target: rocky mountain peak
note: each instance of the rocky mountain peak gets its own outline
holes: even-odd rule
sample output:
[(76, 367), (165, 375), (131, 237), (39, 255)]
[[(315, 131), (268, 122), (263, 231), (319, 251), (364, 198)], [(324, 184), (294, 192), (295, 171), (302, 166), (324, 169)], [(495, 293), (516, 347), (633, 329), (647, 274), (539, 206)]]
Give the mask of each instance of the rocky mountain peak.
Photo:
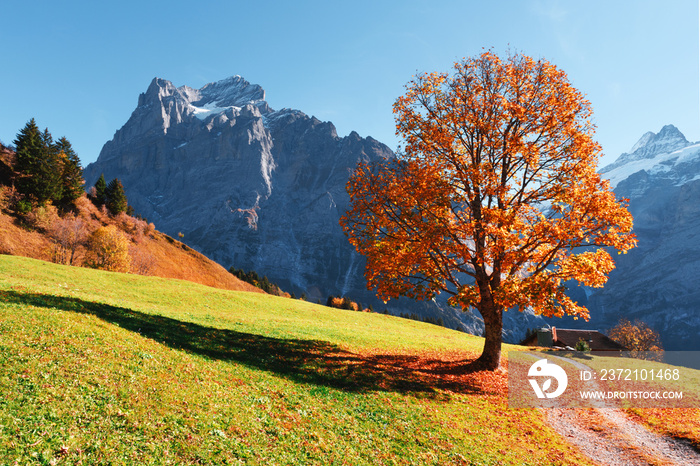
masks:
[(647, 132), (634, 144), (629, 153), (624, 153), (613, 163), (601, 169), (602, 174), (632, 162), (647, 159), (652, 159), (661, 154), (668, 154), (691, 145), (680, 131), (674, 125), (666, 125), (657, 133)]
[(630, 154), (636, 154), (643, 153), (645, 154), (667, 152), (683, 148), (689, 144), (684, 135), (673, 125), (666, 125), (657, 133), (649, 132), (645, 133), (635, 145), (630, 149)]
[(250, 83), (239, 76), (233, 76), (213, 83), (209, 83), (198, 89), (194, 89), (188, 86), (177, 87), (170, 81), (157, 77), (152, 80), (146, 92), (139, 97), (145, 103), (153, 100), (176, 96), (183, 100), (196, 105), (205, 105), (213, 102), (222, 107), (237, 106), (241, 107), (249, 103), (255, 104), (265, 99), (265, 92), (260, 85)]
[(177, 88), (169, 81), (157, 77), (152, 80), (145, 93), (140, 94), (137, 108), (142, 107), (149, 107), (161, 101), (165, 98), (171, 97), (173, 95), (177, 92)]
[[(216, 82), (207, 84), (200, 89), (196, 89), (186, 86), (177, 87), (170, 81), (156, 77), (151, 82), (146, 92), (140, 95), (137, 108), (134, 113), (142, 117), (148, 114), (158, 122), (166, 133), (171, 125), (188, 120), (193, 116), (203, 121), (213, 115), (217, 115), (234, 109), (239, 110), (246, 107), (254, 106), (263, 114), (271, 111), (265, 100), (265, 92), (260, 85), (250, 83), (239, 76), (233, 76)], [(253, 111), (248, 107), (248, 112)]]

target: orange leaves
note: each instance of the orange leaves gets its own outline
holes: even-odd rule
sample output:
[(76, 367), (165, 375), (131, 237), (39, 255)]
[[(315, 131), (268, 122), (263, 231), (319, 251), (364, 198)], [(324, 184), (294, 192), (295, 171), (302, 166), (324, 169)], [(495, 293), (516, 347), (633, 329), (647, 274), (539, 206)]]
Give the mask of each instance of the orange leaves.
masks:
[(130, 270), (131, 260), (128, 250), (128, 239), (113, 224), (100, 228), (93, 232), (88, 240), (88, 246), (86, 254), (86, 264), (90, 267), (119, 272), (127, 272)]
[(563, 283), (572, 279), (588, 286), (602, 286), (615, 263), (602, 246), (626, 251), (635, 246), (631, 216), (624, 201), (617, 200), (608, 183), (595, 172), (601, 147), (594, 140), (591, 104), (570, 84), (565, 73), (548, 62), (521, 55), (510, 55), (502, 59), (490, 52), (455, 63), (452, 73), (427, 73), (415, 76), (394, 104), (396, 127), (406, 146), (396, 160), (383, 166), (360, 166), (348, 184), (352, 207), (340, 221), (352, 244), (367, 258), (367, 284), (385, 298), (403, 295), (425, 299), (443, 291), (452, 295), (451, 303), (492, 315), (508, 308), (529, 306), (545, 315), (571, 314), (586, 318), (588, 312), (565, 295)]
[(576, 280), (587, 286), (596, 287), (601, 287), (607, 280), (607, 273), (615, 267), (607, 251), (600, 249), (594, 252), (587, 251), (574, 255), (570, 255), (559, 261), (558, 268), (558, 275), (564, 280)]
[(642, 321), (636, 320), (633, 323), (626, 319), (621, 319), (618, 324), (609, 331), (609, 337), (613, 340), (627, 348), (635, 358), (639, 353), (649, 351), (653, 352), (663, 350), (660, 337), (658, 333)]
[(404, 294), (419, 298), (431, 297), (435, 292), (438, 282), (417, 284), (410, 283), (409, 277), (438, 277), (442, 274), (430, 256), (430, 249), (436, 246), (428, 238), (441, 238), (451, 217), (449, 198), (444, 195), (443, 183), (436, 175), (435, 170), (415, 162), (405, 162), (395, 161), (386, 166), (374, 166), (360, 165), (348, 184), (353, 210), (341, 218), (341, 223), (350, 241), (360, 253), (367, 257), (368, 266), (365, 274), (370, 288), (377, 288), (378, 295), (385, 299)]
[(458, 306), (464, 309), (476, 307), (480, 301), (480, 297), (478, 289), (474, 286), (470, 285), (464, 285), (459, 288), (458, 292), (448, 300), (449, 305)]

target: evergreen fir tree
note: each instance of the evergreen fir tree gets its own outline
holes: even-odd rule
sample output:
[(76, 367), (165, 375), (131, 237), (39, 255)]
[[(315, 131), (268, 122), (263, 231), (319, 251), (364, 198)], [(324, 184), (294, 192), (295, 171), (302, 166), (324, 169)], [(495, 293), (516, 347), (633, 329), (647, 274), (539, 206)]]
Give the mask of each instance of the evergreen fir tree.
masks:
[(16, 168), (20, 174), (31, 171), (36, 159), (41, 151), (42, 143), (41, 134), (33, 117), (20, 131), (13, 143), (16, 148), (15, 152), (17, 157)]
[(117, 177), (110, 182), (105, 191), (105, 204), (112, 215), (115, 215), (126, 212), (128, 204), (124, 189), (122, 184)]
[(16, 186), (19, 192), (26, 196), (32, 195), (35, 190), (35, 185), (36, 181), (35, 176), (41, 155), (43, 146), (43, 142), (41, 133), (33, 117), (18, 134), (17, 137), (13, 142), (16, 148), (16, 164), (15, 168), (18, 173), (18, 177), (16, 181)]
[(106, 200), (106, 192), (107, 186), (103, 173), (94, 185), (95, 189), (95, 196), (93, 202), (98, 208), (105, 204)]
[(82, 175), (82, 169), (79, 157), (73, 149), (71, 144), (65, 136), (58, 140), (56, 144), (62, 164), (62, 196), (60, 201), (61, 205), (66, 206), (70, 205), (82, 195), (84, 181)]
[(58, 146), (54, 142), (52, 136), (47, 127), (42, 134), (42, 149), (36, 174), (36, 183), (35, 194), (40, 205), (42, 205), (48, 202), (58, 203), (62, 197), (63, 189), (61, 181), (62, 177), (62, 164), (60, 159)]
[(350, 298), (346, 296), (343, 298), (341, 309), (350, 310), (354, 310), (353, 304)]

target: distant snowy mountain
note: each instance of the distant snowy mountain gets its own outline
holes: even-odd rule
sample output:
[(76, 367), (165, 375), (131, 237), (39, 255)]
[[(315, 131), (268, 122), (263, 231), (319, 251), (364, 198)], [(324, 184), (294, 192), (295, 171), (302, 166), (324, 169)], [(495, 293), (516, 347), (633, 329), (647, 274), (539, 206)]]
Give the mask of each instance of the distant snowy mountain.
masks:
[(614, 163), (602, 168), (600, 172), (604, 178), (609, 179), (613, 188), (629, 176), (642, 171), (655, 177), (674, 178), (679, 185), (691, 180), (688, 176), (700, 176), (697, 170), (697, 159), (700, 152), (700, 143), (690, 143), (678, 129), (671, 125), (667, 125), (657, 134), (650, 132), (646, 133), (633, 147), (630, 152), (622, 154)]
[[(332, 123), (320, 121), (297, 110), (285, 109), (277, 111), (268, 107), (263, 89), (237, 76), (195, 89), (186, 86), (176, 87), (169, 81), (156, 78), (138, 100), (138, 105), (127, 122), (103, 148), (97, 161), (85, 168), (85, 179), (90, 187), (103, 172), (107, 179), (119, 177), (136, 212), (155, 222), (159, 229), (173, 236), (182, 233), (184, 242), (225, 266), (257, 271), (287, 291), (306, 295), (309, 300), (325, 302), (329, 295), (344, 295), (380, 311), (387, 307), (391, 313), (414, 313), (425, 317), (440, 318), (451, 327), (479, 333), (484, 325), (478, 315), (459, 311), (438, 302), (417, 302), (406, 299), (391, 300), (386, 307), (366, 287), (364, 276), (364, 259), (355, 252), (337, 222), (350, 204), (345, 187), (350, 174), (360, 160), (368, 162), (386, 160), (394, 156), (389, 148), (372, 138), (362, 138), (355, 132), (339, 138)], [(506, 338), (512, 342), (524, 337), (525, 330), (542, 324), (542, 319), (527, 313), (510, 312), (505, 316)]]
[(634, 231), (638, 238), (638, 246), (627, 254), (615, 256), (617, 267), (610, 275), (610, 280), (602, 290), (573, 288), (571, 294), (589, 307), (592, 322), (567, 321), (567, 325), (605, 330), (615, 325), (620, 318), (641, 319), (660, 331), (665, 348), (669, 350), (700, 350), (700, 143), (690, 143), (677, 128), (668, 124), (658, 133), (645, 133), (628, 153), (622, 154), (615, 162), (601, 169), (601, 177), (609, 179), (618, 197), (629, 199), (629, 208), (634, 218)]

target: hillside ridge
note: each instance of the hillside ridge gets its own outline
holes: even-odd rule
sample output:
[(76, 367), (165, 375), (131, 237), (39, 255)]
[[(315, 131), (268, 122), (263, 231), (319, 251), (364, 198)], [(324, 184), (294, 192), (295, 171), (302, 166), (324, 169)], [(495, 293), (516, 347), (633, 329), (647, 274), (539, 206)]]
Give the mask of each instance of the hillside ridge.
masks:
[[(241, 291), (262, 292), (260, 289), (236, 278), (222, 266), (177, 240), (155, 229), (153, 224), (125, 214), (111, 215), (105, 210), (97, 207), (84, 194), (75, 202), (75, 211), (61, 217), (53, 206), (37, 207), (25, 214), (14, 212), (11, 207), (15, 195), (11, 183), (14, 174), (12, 170), (13, 151), (1, 145), (0, 171), (7, 172), (7, 180), (0, 180), (0, 254), (22, 256), (51, 262), (56, 260), (55, 254), (56, 240), (52, 235), (57, 225), (68, 215), (81, 223), (85, 236), (101, 227), (113, 225), (128, 239), (132, 273), (186, 280), (218, 288)], [(84, 262), (85, 245), (80, 245), (76, 250), (75, 264), (80, 265)]]

